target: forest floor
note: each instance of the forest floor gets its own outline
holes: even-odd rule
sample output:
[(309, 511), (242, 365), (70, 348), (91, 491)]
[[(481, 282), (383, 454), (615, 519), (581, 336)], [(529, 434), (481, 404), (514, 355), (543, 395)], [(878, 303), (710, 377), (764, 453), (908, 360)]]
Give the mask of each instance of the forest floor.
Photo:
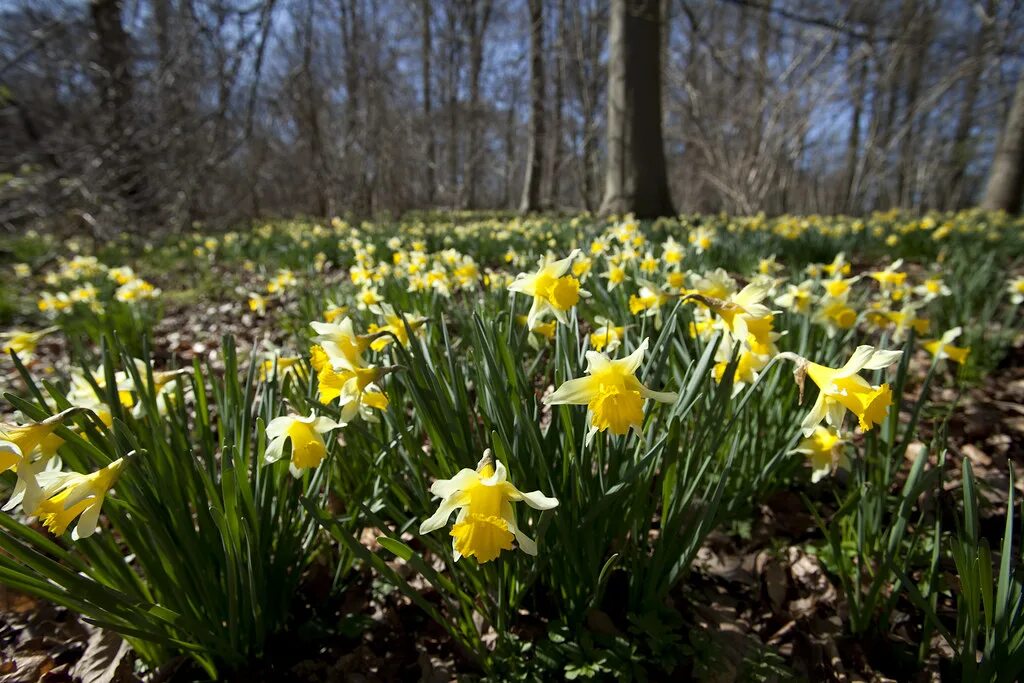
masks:
[[(702, 633), (691, 638), (691, 645), (705, 645), (716, 653), (716, 670), (687, 672), (695, 681), (740, 681), (747, 657), (775, 657), (784, 668), (812, 681), (943, 681), (953, 653), (937, 633), (925, 646), (931, 652), (926, 670), (918, 670), (919, 625), (910, 623), (897, 604), (886, 638), (869, 642), (844, 636), (846, 604), (818, 558), (807, 552), (807, 543), (819, 532), (804, 500), (795, 492), (781, 491), (758, 503), (751, 522), (711, 533), (701, 550), (689, 579), (672, 597), (672, 607)], [(271, 639), (269, 651), (238, 681), (446, 681), (477, 673), (441, 629), (407, 599), (377, 584), (366, 570), (339, 596), (331, 597), (332, 569), (322, 563), (314, 565), (303, 581), (304, 601), (287, 632)], [(95, 628), (68, 611), (0, 586), (0, 683), (84, 681), (90, 683), (138, 681), (130, 648), (117, 635)], [(939, 403), (958, 406), (950, 423), (943, 491), (950, 496), (961, 484), (961, 462), (970, 459), (986, 502), (982, 532), (999, 543), (1011, 463), (1018, 472), (1024, 464), (1024, 348), (1020, 340), (995, 373), (960, 394), (945, 388)], [(187, 363), (196, 355), (215, 354), (223, 334), (235, 334), (241, 354), (253, 346), (276, 346), (287, 337), (268, 317), (253, 316), (237, 295), (200, 304), (168, 301), (152, 347), (157, 358)], [(58, 336), (43, 341), (38, 350), (42, 364), (66, 373), (70, 360)], [(626, 629), (625, 615), (593, 610), (586, 619), (592, 632), (613, 634)], [(173, 661), (146, 680), (190, 680), (202, 674), (184, 659)], [(951, 564), (940, 567), (949, 585), (957, 585), (956, 569)], [(826, 520), (834, 501), (815, 500)], [(930, 437), (931, 422), (924, 420), (919, 438)], [(955, 613), (954, 606), (939, 601), (939, 613)], [(1, 378), (8, 386), (18, 381), (13, 371)], [(375, 534), (365, 533), (364, 543), (375, 547)], [(917, 451), (908, 449), (905, 473)], [(420, 579), (424, 594), (430, 599), (432, 588)], [(1016, 488), (1024, 494), (1024, 477), (1016, 479)], [(606, 604), (615, 604), (613, 583)], [(947, 509), (952, 520), (956, 505), (950, 501)], [(395, 569), (409, 570), (394, 560)], [(247, 289), (240, 280), (235, 290)], [(536, 636), (547, 637), (539, 626)]]

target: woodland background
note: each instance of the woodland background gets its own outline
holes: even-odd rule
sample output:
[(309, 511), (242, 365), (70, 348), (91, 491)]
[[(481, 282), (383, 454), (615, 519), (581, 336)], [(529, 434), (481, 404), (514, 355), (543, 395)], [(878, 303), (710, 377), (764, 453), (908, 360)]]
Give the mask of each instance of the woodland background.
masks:
[(608, 87), (615, 60), (612, 14), (653, 19), (653, 41), (623, 35), (650, 60), (626, 74), (631, 87), (653, 91), (644, 110), (661, 123), (669, 201), (654, 212), (864, 213), (892, 208), (952, 210), (980, 202), (999, 148), (1017, 174), (1008, 196), (988, 202), (989, 208), (1017, 208), (1024, 154), (1024, 86), (1018, 86), (1024, 55), (1024, 9), (1020, 0), (880, 0), (869, 2), (818, 0), (579, 0), (90, 0), (2, 0), (0, 12), (0, 230), (16, 232), (37, 224), (106, 233), (168, 231), (196, 223), (226, 225), (268, 216), (394, 216), (416, 209), (627, 210), (608, 203), (609, 108), (621, 91)]

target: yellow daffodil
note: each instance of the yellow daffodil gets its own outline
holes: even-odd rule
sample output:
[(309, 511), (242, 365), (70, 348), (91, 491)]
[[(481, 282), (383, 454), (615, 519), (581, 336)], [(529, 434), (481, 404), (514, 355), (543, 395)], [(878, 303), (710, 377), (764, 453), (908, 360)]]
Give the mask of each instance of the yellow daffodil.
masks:
[(849, 469), (849, 461), (844, 452), (845, 442), (835, 429), (818, 425), (813, 430), (811, 435), (803, 439), (798, 446), (791, 452), (806, 455), (812, 468), (812, 482), (816, 483), (825, 477), (840, 469)]
[(952, 292), (950, 288), (945, 284), (941, 277), (936, 276), (928, 278), (922, 283), (913, 288), (913, 293), (921, 298), (925, 302), (929, 302), (937, 298), (949, 296)]
[(248, 305), (251, 311), (261, 316), (266, 315), (266, 310), (267, 302), (266, 298), (259, 294), (255, 293), (250, 293), (248, 297)]
[(660, 312), (661, 306), (671, 299), (670, 294), (659, 289), (654, 285), (650, 283), (646, 283), (641, 286), (638, 294), (629, 296), (629, 306), (630, 312), (634, 315), (641, 315), (645, 317), (657, 316)]
[(847, 261), (843, 252), (839, 252), (830, 264), (821, 266), (821, 271), (822, 270), (831, 277), (847, 275), (851, 272), (851, 266)]
[(72, 533), (72, 539), (77, 541), (93, 534), (97, 527), (102, 505), (108, 492), (120, 475), (125, 461), (119, 458), (107, 466), (88, 475), (55, 471), (41, 473), (38, 478), (47, 498), (41, 502), (35, 512), (46, 529), (57, 536), (62, 535), (74, 519), (78, 517), (78, 523)]
[(814, 280), (807, 279), (797, 285), (792, 284), (788, 284), (784, 293), (777, 297), (774, 301), (775, 304), (783, 308), (799, 314), (805, 315), (811, 310), (811, 306), (813, 299), (813, 291), (815, 284)]
[(883, 270), (870, 272), (867, 274), (879, 284), (882, 292), (890, 292), (897, 288), (901, 287), (907, 278), (907, 274), (898, 270), (903, 264), (902, 259), (898, 259)]
[(857, 323), (857, 312), (846, 304), (845, 298), (824, 297), (819, 303), (818, 307), (813, 316), (813, 321), (826, 328), (826, 333), (829, 339), (834, 338), (839, 331), (850, 329)]
[(1010, 280), (1007, 284), (1007, 291), (1009, 291), (1011, 303), (1015, 305), (1020, 305), (1024, 300), (1024, 277), (1017, 277)]
[(596, 432), (610, 430), (615, 435), (625, 435), (631, 429), (641, 436), (644, 413), (644, 401), (648, 399), (669, 403), (674, 402), (678, 396), (674, 393), (653, 391), (642, 384), (635, 376), (643, 360), (649, 342), (645, 338), (638, 348), (626, 358), (612, 360), (606, 355), (596, 351), (589, 351), (585, 354), (588, 361), (587, 377), (568, 380), (543, 401), (548, 405), (572, 404), (588, 406), (588, 434), (586, 439), (589, 444)]
[(12, 330), (0, 334), (0, 348), (6, 356), (12, 353), (17, 354), (25, 363), (32, 358), (40, 340), (47, 335), (57, 330), (57, 327), (49, 327), (38, 331), (30, 332), (22, 330)]
[(769, 288), (761, 283), (750, 283), (740, 291), (732, 295), (726, 300), (709, 297), (702, 294), (688, 294), (683, 300), (695, 300), (714, 310), (718, 315), (723, 327), (738, 340), (745, 341), (749, 333), (749, 325), (767, 317), (770, 329), (770, 321), (771, 311), (760, 302), (768, 295)]
[(836, 277), (828, 280), (821, 281), (828, 297), (834, 299), (839, 299), (845, 302), (853, 284), (859, 280), (860, 275), (849, 278)]
[(936, 360), (947, 359), (962, 365), (966, 362), (967, 357), (970, 352), (970, 347), (956, 347), (952, 343), (962, 332), (962, 328), (958, 326), (951, 329), (944, 333), (940, 339), (925, 341), (922, 345), (924, 349), (934, 356)]
[(327, 417), (317, 415), (312, 411), (309, 416), (291, 415), (275, 418), (266, 426), (266, 435), (270, 439), (265, 452), (265, 462), (270, 463), (276, 462), (283, 457), (286, 440), (291, 442), (291, 459), (288, 467), (295, 478), (301, 476), (302, 470), (319, 466), (327, 454), (323, 434), (344, 426)]
[(550, 311), (561, 324), (568, 324), (566, 313), (576, 305), (580, 298), (589, 296), (589, 293), (581, 289), (579, 279), (568, 274), (572, 261), (579, 255), (579, 250), (573, 250), (568, 257), (557, 261), (542, 259), (536, 272), (528, 274), (521, 272), (508, 288), (510, 291), (524, 294), (533, 297), (533, 302), (528, 315), (528, 327), (532, 329), (542, 317)]
[(453, 548), (456, 561), (463, 557), (473, 557), (480, 563), (492, 561), (504, 550), (513, 550), (513, 539), (522, 551), (530, 555), (537, 555), (537, 544), (518, 525), (512, 503), (522, 501), (536, 510), (548, 510), (558, 506), (558, 500), (544, 495), (541, 491), (522, 492), (509, 482), (505, 466), (499, 461), (493, 461), (488, 449), (475, 470), (463, 468), (450, 479), (438, 480), (431, 485), (431, 493), (441, 501), (435, 513), (421, 524), (419, 531), (421, 536), (446, 526), (453, 511), (460, 511), (450, 534), (453, 538)]
[(377, 417), (373, 414), (373, 410), (385, 410), (389, 404), (387, 396), (376, 384), (390, 369), (371, 366), (347, 367), (343, 364), (333, 365), (326, 363), (318, 372), (318, 400), (325, 405), (338, 398), (342, 421), (347, 424), (358, 416), (369, 422), (377, 422)]
[(267, 381), (270, 377), (279, 376), (283, 376), (287, 371), (295, 369), (301, 361), (301, 356), (295, 356), (288, 357), (284, 356), (279, 356), (275, 354), (264, 360), (260, 367), (260, 381)]
[(879, 350), (867, 344), (857, 347), (850, 359), (843, 367), (836, 369), (814, 363), (790, 353), (784, 353), (779, 356), (797, 361), (796, 377), (802, 393), (805, 377), (809, 377), (820, 390), (813, 408), (800, 425), (805, 436), (810, 436), (823, 419), (840, 433), (843, 420), (847, 411), (853, 412), (858, 418), (860, 426), (866, 432), (884, 420), (892, 401), (892, 393), (888, 384), (872, 386), (858, 374), (861, 370), (876, 370), (886, 368), (899, 360), (902, 351)]
[(313, 322), (309, 324), (318, 334), (314, 339), (333, 364), (341, 364), (349, 368), (359, 367), (365, 364), (361, 356), (369, 346), (369, 340), (365, 337), (355, 334), (353, 324), (350, 318), (346, 317), (339, 323)]
[(682, 261), (685, 251), (684, 246), (670, 237), (662, 244), (662, 258), (667, 265), (673, 266), (678, 264)]
[(625, 326), (616, 326), (608, 319), (601, 317), (596, 317), (595, 322), (598, 326), (590, 335), (589, 339), (591, 347), (598, 352), (606, 351), (611, 353), (618, 349), (623, 341)]
[(405, 315), (405, 322), (390, 304), (379, 304), (371, 307), (371, 311), (385, 319), (385, 325), (371, 324), (368, 328), (368, 336), (381, 334), (369, 344), (374, 351), (381, 351), (397, 339), (400, 345), (405, 346), (409, 343), (408, 328), (416, 332), (425, 324), (427, 318), (414, 314)]
[[(772, 359), (773, 354), (760, 354), (744, 348), (740, 353), (732, 379), (732, 387), (734, 396), (741, 392), (744, 387), (756, 383), (760, 373)], [(725, 374), (731, 361), (731, 345), (724, 343), (720, 345), (716, 355), (719, 359), (713, 369), (713, 376), (717, 384), (725, 378)]]
[(712, 299), (728, 299), (736, 290), (736, 282), (723, 268), (718, 268), (713, 271), (707, 272), (693, 282), (693, 293)]
[(707, 228), (701, 227), (689, 234), (688, 238), (690, 243), (695, 247), (695, 252), (699, 255), (710, 249), (713, 243), (713, 232)]
[(349, 309), (348, 306), (337, 305), (331, 301), (328, 301), (323, 313), (324, 320), (328, 323), (332, 323), (339, 318), (345, 315)]

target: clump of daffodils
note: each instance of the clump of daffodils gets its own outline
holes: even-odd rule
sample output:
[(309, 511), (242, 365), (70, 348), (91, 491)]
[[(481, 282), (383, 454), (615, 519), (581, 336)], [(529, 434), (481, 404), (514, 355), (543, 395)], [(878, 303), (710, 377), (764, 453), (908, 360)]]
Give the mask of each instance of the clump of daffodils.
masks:
[(351, 319), (346, 316), (340, 323), (310, 323), (314, 330), (320, 333), (314, 340), (320, 343), (311, 350), (311, 363), (318, 377), (318, 395), (320, 402), (326, 405), (338, 399), (341, 410), (341, 421), (346, 424), (358, 416), (370, 422), (378, 420), (373, 411), (385, 410), (389, 403), (386, 395), (376, 383), (393, 369), (371, 365), (364, 360), (363, 354), (372, 342), (369, 337), (356, 334)]
[(597, 351), (587, 351), (586, 356), (588, 363), (587, 376), (566, 381), (555, 391), (543, 399), (546, 405), (572, 404), (588, 406), (588, 432), (586, 440), (588, 446), (596, 433), (610, 430), (615, 435), (626, 435), (631, 429), (641, 437), (646, 399), (667, 403), (675, 402), (677, 393), (654, 391), (643, 385), (635, 375), (642, 363), (650, 340), (644, 339), (638, 348), (627, 357), (614, 360)]
[(463, 557), (474, 557), (481, 564), (497, 558), (503, 550), (513, 550), (513, 539), (522, 551), (530, 555), (537, 555), (537, 544), (518, 525), (512, 503), (521, 501), (538, 510), (548, 510), (558, 506), (558, 500), (544, 495), (541, 491), (522, 492), (509, 481), (506, 469), (502, 462), (492, 459), (490, 450), (486, 450), (476, 469), (463, 468), (451, 478), (435, 481), (430, 488), (431, 493), (441, 501), (435, 513), (421, 524), (419, 531), (422, 536), (446, 525), (452, 512), (459, 511), (450, 534), (453, 539), (453, 548), (456, 561)]

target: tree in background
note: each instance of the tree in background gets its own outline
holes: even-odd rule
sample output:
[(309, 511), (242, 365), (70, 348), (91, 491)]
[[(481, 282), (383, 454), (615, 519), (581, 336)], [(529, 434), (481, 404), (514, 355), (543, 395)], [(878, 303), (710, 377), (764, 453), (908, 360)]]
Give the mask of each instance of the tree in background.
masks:
[(992, 164), (981, 207), (990, 210), (1003, 210), (1009, 212), (1016, 212), (1020, 210), (1024, 185), (1024, 73), (1018, 79), (1015, 93)]
[(525, 176), (522, 196), (519, 207), (522, 213), (541, 210), (541, 184), (544, 165), (544, 102), (545, 98), (544, 77), (544, 47), (543, 0), (528, 0), (530, 23), (530, 123)]
[(662, 129), (661, 83), (662, 79), (661, 54), (662, 18), (660, 0), (612, 0), (609, 39), (607, 113), (607, 155), (604, 197), (599, 211), (604, 214), (633, 214), (640, 218), (650, 218), (675, 214), (668, 185)]

